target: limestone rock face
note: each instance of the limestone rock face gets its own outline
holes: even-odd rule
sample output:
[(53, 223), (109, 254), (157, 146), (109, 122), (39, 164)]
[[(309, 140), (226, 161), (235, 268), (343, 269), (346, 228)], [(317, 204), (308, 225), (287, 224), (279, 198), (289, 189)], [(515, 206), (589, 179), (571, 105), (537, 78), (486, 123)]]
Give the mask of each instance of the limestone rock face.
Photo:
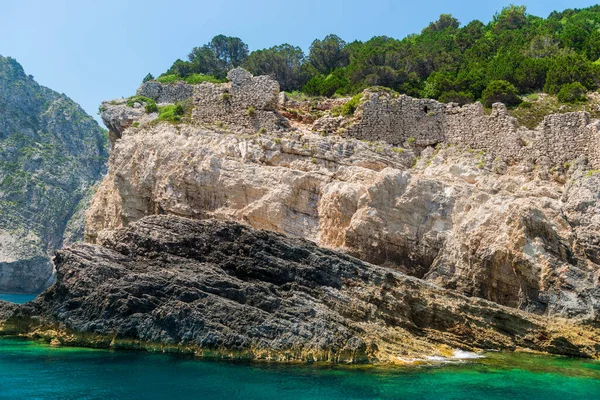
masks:
[(100, 187), (87, 213), (86, 236), (91, 243), (147, 215), (172, 214), (198, 219), (209, 217), (242, 222), (251, 226), (310, 239), (323, 246), (344, 251), (366, 261), (402, 271), (463, 293), (539, 314), (570, 317), (596, 323), (598, 319), (598, 244), (597, 237), (598, 177), (584, 174), (584, 164), (574, 164), (569, 173), (549, 172), (519, 164), (509, 167), (485, 154), (454, 147), (424, 150), (414, 168), (416, 157), (411, 150), (331, 136), (323, 137), (305, 132), (292, 132), (278, 136), (248, 136), (219, 133), (199, 128), (161, 124), (125, 136), (115, 144), (109, 172)]
[(355, 258), (319, 247), (304, 239), (295, 239), (267, 231), (256, 230), (237, 223), (211, 220), (198, 221), (172, 216), (153, 216), (144, 218), (104, 238), (101, 245), (78, 244), (58, 252), (56, 257), (57, 283), (32, 303), (18, 306), (0, 302), (0, 334), (27, 334), (67, 345), (178, 351), (205, 357), (346, 362), (401, 362), (404, 357), (445, 356), (455, 347), (466, 350), (523, 349), (588, 357), (599, 357), (597, 328), (584, 327), (559, 319), (543, 318), (477, 298), (468, 298), (401, 273), (362, 262)]
[[(152, 115), (134, 116), (135, 111), (128, 111), (129, 125), (121, 123), (118, 111), (114, 118), (119, 129), (108, 171), (86, 215), (86, 239), (93, 244), (147, 215), (170, 214), (197, 219), (213, 218), (236, 221), (255, 227), (315, 241), (318, 245), (346, 252), (365, 261), (412, 275), (465, 295), (482, 298), (539, 315), (565, 317), (591, 324), (600, 323), (600, 246), (599, 231), (600, 183), (597, 175), (600, 123), (585, 113), (550, 114), (535, 130), (520, 127), (499, 102), (487, 116), (480, 103), (463, 106), (413, 98), (385, 91), (365, 90), (352, 116), (341, 115), (342, 105), (350, 99), (301, 101), (277, 93), (278, 84), (268, 77), (254, 77), (242, 68), (231, 71), (228, 83), (194, 85), (192, 116), (182, 124), (148, 123)], [(113, 118), (107, 113), (109, 127)]]
[(31, 76), (26, 75), (22, 67), (13, 59), (0, 56), (0, 292), (34, 293), (43, 290), (52, 280), (52, 265), (50, 260), (55, 250), (62, 246), (66, 232), (69, 241), (82, 240), (82, 229), (75, 222), (69, 223), (78, 209), (88, 207), (81, 203), (96, 182), (105, 172), (108, 155), (106, 134), (94, 120), (69, 98), (37, 84)]

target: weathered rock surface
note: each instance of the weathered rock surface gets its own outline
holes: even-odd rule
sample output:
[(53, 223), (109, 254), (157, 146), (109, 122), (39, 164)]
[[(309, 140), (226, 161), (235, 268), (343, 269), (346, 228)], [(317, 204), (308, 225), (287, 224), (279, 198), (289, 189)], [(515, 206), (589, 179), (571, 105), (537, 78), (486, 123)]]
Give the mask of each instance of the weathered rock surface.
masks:
[(37, 84), (31, 76), (27, 76), (21, 66), (13, 59), (0, 56), (0, 292), (15, 292), (34, 293), (46, 288), (51, 281), (53, 268), (50, 259), (56, 249), (62, 246), (64, 233), (69, 225), (68, 240), (82, 240), (82, 228), (69, 223), (82, 200), (94, 184), (106, 172), (107, 140), (104, 132), (94, 120), (69, 98)]
[(347, 362), (399, 362), (402, 358), (446, 355), (454, 348), (473, 350), (490, 349), (531, 350), (598, 358), (600, 350), (596, 328), (582, 327), (560, 319), (542, 318), (476, 298), (468, 298), (398, 272), (368, 264), (343, 254), (320, 248), (305, 240), (289, 238), (272, 232), (256, 230), (234, 222), (198, 221), (172, 216), (154, 216), (144, 218), (104, 239), (102, 246), (79, 244), (59, 251), (56, 257), (57, 283), (31, 303), (20, 306), (0, 302), (0, 334), (29, 334), (63, 344), (192, 352), (201, 356), (231, 358), (257, 358), (283, 361), (300, 360)]
[(414, 153), (381, 143), (373, 144), (350, 139), (294, 133), (280, 137), (262, 136), (254, 137), (217, 133), (197, 128), (164, 124), (131, 132), (116, 143), (109, 172), (99, 189), (87, 214), (86, 236), (89, 241), (147, 215), (167, 213), (195, 218), (212, 217), (240, 221), (252, 226), (310, 239), (324, 246), (345, 251), (369, 262), (397, 269), (464, 293), (540, 314), (567, 316), (598, 322), (598, 221), (594, 210), (599, 206), (597, 175), (586, 176), (584, 165), (574, 163), (570, 172), (501, 165), (488, 155), (454, 147), (424, 153), (416, 166)]
[[(250, 116), (243, 110), (252, 107), (276, 119), (301, 114), (305, 105), (275, 94), (276, 84), (265, 77), (253, 77), (243, 70), (235, 70), (228, 85), (195, 85), (192, 118), (186, 124), (146, 123), (120, 128), (107, 174), (86, 215), (86, 239), (98, 243), (114, 231), (151, 214), (172, 214), (196, 219), (213, 218), (236, 221), (255, 227), (313, 240), (320, 246), (340, 250), (371, 263), (398, 270), (460, 293), (547, 317), (564, 317), (596, 327), (600, 322), (600, 219), (600, 184), (597, 169), (598, 123), (583, 112), (548, 116), (536, 130), (521, 128), (500, 103), (486, 116), (479, 104), (460, 107), (383, 92), (367, 91), (353, 118), (332, 116), (343, 100), (308, 105), (325, 115), (311, 126), (299, 119), (266, 134), (246, 134)], [(238, 122), (235, 129), (216, 129), (210, 124), (224, 115)], [(222, 102), (237, 97), (237, 106), (228, 109)], [(329, 136), (325, 133), (342, 128), (342, 136)], [(287, 108), (278, 111), (276, 103)]]

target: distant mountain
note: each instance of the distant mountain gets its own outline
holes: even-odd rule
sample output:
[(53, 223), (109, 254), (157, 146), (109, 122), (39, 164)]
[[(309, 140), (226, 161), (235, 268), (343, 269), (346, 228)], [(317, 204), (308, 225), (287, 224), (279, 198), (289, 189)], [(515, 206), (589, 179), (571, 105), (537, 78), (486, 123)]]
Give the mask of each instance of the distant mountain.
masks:
[(77, 241), (83, 234), (82, 214), (85, 207), (79, 204), (92, 189), (95, 183), (103, 176), (108, 155), (107, 134), (92, 117), (85, 113), (79, 105), (65, 95), (39, 85), (31, 75), (27, 76), (21, 65), (14, 59), (0, 56), (0, 292), (35, 292), (43, 289), (52, 279), (52, 265), (50, 261), (54, 251), (65, 242)]

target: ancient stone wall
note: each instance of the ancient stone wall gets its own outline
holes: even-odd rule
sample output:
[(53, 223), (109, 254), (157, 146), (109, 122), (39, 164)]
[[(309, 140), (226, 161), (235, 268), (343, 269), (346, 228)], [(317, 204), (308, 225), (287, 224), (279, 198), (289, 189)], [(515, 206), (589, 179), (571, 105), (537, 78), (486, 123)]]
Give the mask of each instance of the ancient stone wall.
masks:
[(359, 111), (360, 115), (360, 122), (348, 129), (348, 135), (364, 140), (382, 140), (393, 144), (400, 145), (415, 141), (418, 146), (429, 146), (444, 141), (444, 104), (428, 99), (414, 99), (408, 96), (398, 95), (392, 92), (371, 92), (367, 90), (364, 94), (365, 99)]
[(221, 84), (205, 83), (194, 85), (179, 82), (167, 84), (151, 81), (145, 83), (137, 90), (137, 95), (151, 98), (159, 104), (170, 104), (192, 98), (194, 103), (192, 114), (193, 121), (199, 123), (213, 125), (221, 129), (249, 133), (256, 133), (262, 130), (273, 131), (289, 128), (289, 121), (278, 113), (278, 105), (280, 89), (277, 81), (267, 76), (254, 76), (243, 68), (238, 68), (229, 72), (228, 77), (229, 82)]
[(153, 99), (159, 104), (175, 103), (192, 97), (194, 92), (194, 85), (183, 83), (185, 82), (177, 82), (168, 84), (164, 84), (154, 81), (150, 81), (142, 84), (137, 91), (137, 96), (144, 96)]
[(193, 121), (211, 124), (227, 128), (233, 128), (251, 133), (256, 133), (263, 129), (269, 132), (289, 128), (289, 121), (279, 114), (278, 110), (279, 84), (272, 78), (265, 76), (254, 76), (244, 69), (238, 68), (229, 72), (228, 77), (229, 82), (217, 85), (208, 83), (199, 84), (195, 88), (194, 97)]
[(500, 103), (494, 104), (491, 115), (486, 115), (480, 103), (472, 104), (461, 107), (455, 104), (444, 104), (428, 99), (415, 99), (411, 97), (387, 92), (373, 92), (365, 91), (364, 102), (357, 112), (359, 121), (347, 130), (346, 135), (365, 140), (383, 140), (393, 144), (407, 146), (429, 146), (444, 142), (487, 151), (510, 163), (525, 161), (537, 162), (542, 159), (550, 161), (552, 165), (562, 164), (582, 156), (586, 157), (593, 168), (600, 168), (600, 121), (591, 121), (588, 112), (578, 112), (548, 115), (537, 128), (532, 130), (519, 126), (517, 120), (509, 115), (504, 105)]

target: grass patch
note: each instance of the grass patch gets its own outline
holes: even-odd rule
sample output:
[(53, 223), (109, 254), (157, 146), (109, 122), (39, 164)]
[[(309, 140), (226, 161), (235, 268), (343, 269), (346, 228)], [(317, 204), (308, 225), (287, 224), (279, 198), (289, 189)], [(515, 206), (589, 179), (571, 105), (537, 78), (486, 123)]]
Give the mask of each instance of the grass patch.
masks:
[(302, 92), (298, 91), (293, 91), (291, 92), (285, 92), (285, 93), (288, 98), (288, 99), (300, 102), (310, 100), (311, 98), (310, 96)]
[(159, 114), (158, 121), (165, 121), (173, 123), (177, 123), (180, 122), (185, 112), (183, 107), (180, 103), (173, 105), (168, 105), (159, 107)]
[(185, 78), (175, 74), (163, 74), (155, 80), (163, 84), (168, 84), (176, 82), (184, 82), (188, 84), (197, 84), (205, 82), (214, 83), (222, 83), (226, 81), (218, 79), (211, 75), (202, 74), (203, 73), (192, 74), (186, 77)]
[(162, 75), (157, 78), (156, 81), (165, 84), (181, 81), (183, 81), (183, 78), (175, 74), (168, 74), (166, 75)]
[(197, 74), (193, 74), (185, 78), (185, 82), (189, 84), (197, 84), (205, 82), (214, 83), (216, 84), (225, 82), (225, 80), (220, 80), (210, 75), (208, 75), (199, 73)]

